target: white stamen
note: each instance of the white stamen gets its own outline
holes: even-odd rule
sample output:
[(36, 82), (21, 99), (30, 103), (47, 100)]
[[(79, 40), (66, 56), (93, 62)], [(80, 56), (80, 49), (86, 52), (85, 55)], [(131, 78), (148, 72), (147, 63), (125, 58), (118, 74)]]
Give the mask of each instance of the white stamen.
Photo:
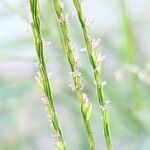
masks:
[(108, 110), (108, 108), (110, 101), (105, 101), (105, 103), (104, 104), (100, 106), (100, 108), (102, 111), (103, 112)]
[(75, 77), (81, 76), (81, 73), (78, 71), (74, 71), (76, 72), (70, 72), (70, 76), (71, 74), (74, 78)]
[(51, 80), (53, 74), (52, 73), (51, 71), (49, 74), (48, 72), (48, 79)]
[(71, 14), (72, 17), (74, 17), (78, 14), (77, 13), (76, 11), (72, 11)]
[(106, 57), (106, 55), (101, 56), (100, 52), (97, 57), (97, 62), (102, 62)]
[(30, 23), (27, 27), (26, 32), (30, 35), (32, 35), (32, 28)]
[(86, 46), (85, 48), (81, 48), (80, 51), (84, 52), (88, 51), (87, 50)]
[(93, 26), (95, 23), (95, 19), (93, 18), (85, 18), (85, 22), (87, 26)]
[(100, 39), (97, 39), (93, 38), (92, 40), (91, 38), (92, 44), (93, 49), (95, 49), (99, 47), (100, 45)]
[(79, 55), (76, 50), (75, 48), (73, 52), (74, 53), (75, 61), (75, 62), (77, 66), (77, 67), (81, 67), (81, 63), (80, 60)]
[(71, 47), (75, 60), (76, 65), (79, 67), (80, 65), (80, 58), (75, 44), (71, 43), (71, 45), (70, 43)]
[(85, 103), (89, 103), (90, 102), (88, 97), (85, 92), (84, 94), (83, 92), (83, 99)]
[(43, 45), (47, 48), (49, 48), (51, 44), (51, 41), (47, 41), (43, 40)]
[(42, 64), (36, 62), (35, 65), (38, 69), (42, 68)]
[(54, 139), (54, 142), (56, 142), (60, 140), (60, 138), (58, 134), (57, 133), (53, 133), (55, 134), (52, 134), (52, 138)]
[(41, 100), (44, 104), (47, 104), (47, 98), (46, 97), (42, 97)]
[(64, 16), (63, 14), (59, 17), (59, 21), (62, 23), (67, 23), (68, 25), (69, 21), (69, 14), (67, 12)]
[(107, 83), (107, 81), (103, 81), (102, 84), (102, 86), (105, 86)]
[(84, 87), (84, 85), (82, 83), (81, 86), (77, 87), (73, 86), (75, 85), (70, 84), (67, 86), (71, 87), (72, 91), (81, 90), (82, 91)]

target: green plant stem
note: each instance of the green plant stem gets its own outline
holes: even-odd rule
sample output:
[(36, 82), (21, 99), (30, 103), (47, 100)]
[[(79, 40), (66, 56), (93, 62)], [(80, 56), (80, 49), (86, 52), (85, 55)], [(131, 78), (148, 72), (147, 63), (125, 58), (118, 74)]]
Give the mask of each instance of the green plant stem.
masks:
[(135, 51), (135, 46), (133, 34), (132, 30), (131, 21), (128, 15), (127, 9), (125, 3), (125, 1), (123, 0), (119, 0), (120, 11), (121, 15), (122, 23), (123, 36), (124, 48), (124, 54), (125, 60), (126, 60), (130, 63), (132, 64), (133, 63), (136, 61), (136, 56), (137, 58)]
[[(70, 64), (71, 72), (74, 73), (80, 71), (78, 70), (78, 66), (77, 64), (72, 50), (72, 46), (70, 40), (68, 28), (67, 22), (65, 17), (63, 9), (61, 5), (61, 1), (59, 0), (53, 0), (53, 3), (54, 7), (58, 20), (60, 28), (60, 30), (62, 38), (65, 51), (69, 64)], [(82, 90), (82, 85), (81, 81), (80, 76), (76, 75), (78, 76), (72, 76), (75, 88), (76, 95), (78, 100), (79, 100), (81, 110), (84, 123), (85, 127), (88, 137), (89, 142), (90, 150), (95, 150), (95, 142), (94, 138), (90, 124), (89, 118), (88, 120), (87, 117), (89, 109), (86, 112), (85, 110), (85, 106), (86, 108), (84, 101), (84, 94)]]
[(44, 51), (42, 37), (40, 29), (40, 25), (39, 10), (39, 4), (38, 0), (30, 0), (30, 5), (32, 16), (32, 24), (31, 22), (33, 32), (33, 36), (36, 49), (36, 51), (39, 63), (39, 71), (41, 79), (41, 83), (43, 87), (43, 90), (47, 99), (47, 104), (48, 114), (51, 119), (52, 123), (52, 125), (58, 137), (56, 145), (57, 145), (59, 150), (64, 150), (66, 149), (65, 146), (62, 134), (58, 121), (55, 109), (52, 95), (51, 88), (47, 73), (45, 61), (44, 56)]
[[(97, 70), (97, 64), (96, 55), (95, 55), (90, 36), (89, 29), (85, 22), (84, 18), (81, 4), (80, 0), (73, 0), (78, 16), (83, 32), (86, 45), (89, 59), (93, 69), (93, 72), (96, 84), (98, 97), (99, 103), (102, 106), (100, 107), (105, 107), (105, 103), (106, 104), (104, 95), (102, 83), (101, 78), (101, 68), (99, 72), (99, 70)], [(104, 111), (104, 108), (102, 111), (103, 125), (105, 138), (106, 142), (107, 150), (112, 150), (112, 146), (110, 133), (109, 120), (109, 115), (107, 107)]]
[[(132, 23), (129, 16), (126, 6), (126, 4), (124, 0), (119, 0), (119, 4), (120, 8), (122, 22), (123, 38), (123, 42), (124, 42), (123, 46), (125, 59), (125, 62), (129, 63), (131, 65), (136, 63), (137, 61), (137, 54), (135, 50), (136, 49), (136, 45), (135, 43), (133, 31), (132, 27)], [(137, 78), (136, 75), (133, 75), (133, 78), (131, 82), (132, 93), (136, 93), (134, 94), (133, 95), (134, 105), (135, 108), (139, 108), (140, 105), (141, 107), (142, 102), (140, 94), (139, 85), (137, 82)]]

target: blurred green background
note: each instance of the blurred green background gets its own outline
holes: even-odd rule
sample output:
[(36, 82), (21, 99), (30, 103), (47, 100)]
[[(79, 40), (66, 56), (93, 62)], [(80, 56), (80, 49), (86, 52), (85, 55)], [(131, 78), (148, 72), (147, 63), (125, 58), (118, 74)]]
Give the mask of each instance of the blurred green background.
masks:
[[(115, 150), (150, 150), (150, 56), (149, 42), (150, 36), (150, 1), (132, 0), (87, 0), (84, 4), (84, 11), (87, 18), (95, 17), (95, 23), (91, 28), (92, 37), (101, 38), (101, 48), (102, 54), (107, 56), (103, 62), (103, 80), (109, 83), (104, 87), (106, 98), (111, 101), (110, 110), (111, 133)], [(28, 14), (29, 16), (28, 1), (24, 0), (1, 0), (0, 3), (0, 150), (55, 150), (53, 132), (49, 126), (47, 115), (43, 102), (41, 101), (42, 93), (36, 82), (34, 77), (37, 71), (36, 65), (36, 56), (29, 27)], [(68, 86), (71, 82), (71, 78), (69, 74), (69, 67), (64, 54), (62, 46), (55, 14), (50, 0), (44, 0), (41, 4), (41, 15), (43, 39), (52, 43), (50, 46), (45, 46), (45, 51), (47, 58), (47, 65), (49, 72), (53, 72), (52, 81), (53, 93), (57, 111), (66, 142), (67, 148), (71, 150), (88, 150), (87, 137), (83, 125), (79, 107), (74, 94)], [(84, 89), (94, 104), (93, 115), (91, 121), (97, 144), (97, 150), (101, 150), (105, 149), (101, 117), (98, 106), (95, 87), (91, 73), (92, 69), (87, 59), (86, 53), (78, 49), (85, 47), (81, 30), (77, 17), (70, 17), (70, 29), (72, 42), (76, 45), (78, 54), (80, 58), (82, 77), (85, 87)], [(74, 10), (72, 0), (63, 0), (66, 13), (71, 14)]]

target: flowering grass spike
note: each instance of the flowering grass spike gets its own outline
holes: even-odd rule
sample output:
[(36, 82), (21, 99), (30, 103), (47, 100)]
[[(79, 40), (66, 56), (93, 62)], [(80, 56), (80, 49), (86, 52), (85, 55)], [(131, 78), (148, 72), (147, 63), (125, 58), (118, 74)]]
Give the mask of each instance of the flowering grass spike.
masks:
[(78, 63), (78, 59), (76, 59), (74, 54), (73, 51), (72, 42), (71, 44), (69, 35), (68, 26), (68, 19), (66, 19), (62, 5), (61, 1), (59, 0), (53, 0), (54, 9), (56, 13), (58, 20), (60, 28), (61, 35), (62, 37), (64, 47), (67, 58), (70, 65), (71, 71), (73, 73), (71, 73), (73, 81), (73, 89), (75, 92), (78, 100), (79, 100), (82, 116), (84, 124), (88, 137), (89, 144), (90, 148), (90, 150), (95, 150), (95, 142), (91, 127), (90, 123), (90, 119), (92, 110), (92, 106), (91, 102), (87, 103), (85, 103), (83, 89), (83, 85), (81, 81), (80, 75), (78, 68), (79, 64)]
[(107, 150), (112, 150), (111, 136), (110, 135), (109, 120), (108, 107), (106, 107), (108, 103), (107, 102), (105, 99), (104, 94), (103, 88), (104, 82), (101, 81), (101, 62), (104, 58), (104, 55), (102, 58), (100, 52), (97, 58), (94, 49), (95, 49), (99, 46), (100, 42), (100, 39), (96, 40), (97, 39), (92, 39), (90, 36), (89, 28), (86, 23), (84, 18), (81, 4), (80, 0), (73, 0), (78, 16), (83, 32), (86, 45), (87, 49), (88, 56), (91, 64), (93, 68), (93, 70), (94, 78), (97, 89), (98, 98), (102, 114), (103, 122), (104, 133), (105, 137)]
[(59, 150), (66, 150), (65, 145), (62, 134), (58, 121), (55, 109), (52, 95), (51, 90), (50, 82), (49, 81), (47, 72), (46, 67), (44, 55), (44, 51), (42, 37), (40, 29), (40, 25), (39, 10), (39, 1), (37, 0), (30, 0), (30, 5), (32, 17), (32, 24), (31, 22), (32, 28), (34, 41), (36, 49), (37, 56), (39, 64), (39, 68), (38, 66), (39, 71), (36, 77), (36, 79), (38, 83), (43, 91), (46, 97), (47, 102), (46, 103), (49, 117), (51, 120), (52, 126), (54, 129), (57, 136), (57, 138), (56, 145)]

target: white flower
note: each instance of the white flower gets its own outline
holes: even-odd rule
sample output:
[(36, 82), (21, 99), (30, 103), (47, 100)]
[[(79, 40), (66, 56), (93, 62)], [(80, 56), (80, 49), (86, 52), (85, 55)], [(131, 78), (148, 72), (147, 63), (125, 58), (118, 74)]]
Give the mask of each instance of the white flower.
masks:
[(29, 2), (25, 7), (26, 12), (28, 21), (31, 22), (32, 18), (32, 16), (30, 12), (31, 12), (30, 6)]

